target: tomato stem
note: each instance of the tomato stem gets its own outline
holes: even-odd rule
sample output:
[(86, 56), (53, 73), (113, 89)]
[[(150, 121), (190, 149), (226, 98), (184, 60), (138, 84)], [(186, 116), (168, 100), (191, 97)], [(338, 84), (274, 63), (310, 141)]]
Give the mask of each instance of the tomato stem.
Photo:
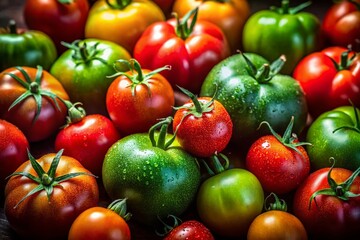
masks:
[(116, 2), (115, 3), (111, 3), (110, 0), (105, 0), (106, 4), (111, 8), (113, 9), (117, 9), (121, 10), (128, 6), (132, 1), (133, 0), (116, 0)]
[(123, 218), (125, 221), (129, 221), (132, 216), (132, 214), (128, 212), (127, 211), (127, 202), (126, 204), (127, 198), (123, 198), (125, 199), (118, 199), (111, 202), (107, 208), (113, 211)]
[[(149, 130), (149, 137), (153, 147), (157, 147), (165, 150), (173, 143), (176, 137), (176, 132), (167, 142), (166, 140), (167, 130), (169, 125), (172, 123), (173, 119), (170, 115), (169, 117), (168, 117), (153, 125)], [(160, 132), (157, 140), (156, 142), (155, 135), (155, 131), (159, 128), (160, 128)]]
[(289, 0), (282, 0), (281, 5), (281, 7), (271, 6), (270, 9), (271, 10), (276, 12), (280, 14), (295, 14), (301, 11), (312, 4), (311, 1), (305, 2), (295, 7), (290, 8), (289, 4)]
[[(270, 193), (265, 199), (264, 203), (264, 207), (266, 211), (277, 210), (286, 212), (287, 210), (287, 205), (284, 199), (279, 199), (279, 197), (274, 193)], [(271, 196), (274, 197), (275, 202), (274, 203), (270, 203), (268, 207), (266, 205), (268, 200)]]
[[(178, 17), (177, 13), (173, 13), (173, 14), (176, 19), (177, 24), (176, 25), (175, 29), (177, 36), (184, 40), (189, 37), (192, 32), (197, 20), (198, 12), (198, 7), (196, 7), (185, 14), (181, 20)], [(193, 16), (192, 20), (191, 21), (189, 26), (188, 23), (188, 22), (191, 17), (192, 16)]]
[(9, 27), (9, 33), (12, 34), (17, 34), (17, 25), (15, 20), (11, 19), (9, 22), (8, 29)]
[(74, 2), (74, 0), (57, 0), (59, 3), (64, 4), (70, 4)]

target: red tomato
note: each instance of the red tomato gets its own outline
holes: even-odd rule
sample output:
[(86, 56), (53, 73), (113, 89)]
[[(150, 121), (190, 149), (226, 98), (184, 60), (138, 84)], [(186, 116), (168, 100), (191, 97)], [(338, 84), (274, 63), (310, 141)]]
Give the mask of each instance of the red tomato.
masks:
[(129, 62), (120, 60), (120, 62), (127, 62), (131, 70), (125, 73), (119, 73), (119, 75), (111, 84), (108, 89), (106, 97), (106, 105), (110, 118), (114, 123), (121, 133), (128, 134), (148, 131), (151, 126), (158, 122), (159, 118), (164, 118), (172, 114), (172, 112), (175, 100), (174, 95), (174, 91), (169, 83), (159, 72), (168, 68), (166, 67), (152, 71), (148, 69), (142, 69), (138, 62), (134, 59)]
[[(295, 192), (293, 205), (294, 213), (301, 221), (304, 225), (309, 235), (309, 238), (320, 239), (354, 239), (358, 234), (358, 230), (360, 222), (360, 184), (359, 169), (355, 172), (342, 168), (322, 168), (312, 173)], [(313, 194), (318, 191), (318, 196)]]
[[(101, 207), (93, 207), (88, 209), (83, 212), (76, 218), (71, 227), (68, 236), (68, 240), (131, 240), (131, 234), (130, 229), (127, 223), (122, 214), (117, 211), (116, 206), (114, 209), (111, 205), (117, 205), (121, 205), (123, 200), (116, 200), (107, 208)], [(121, 209), (121, 206), (118, 207)]]
[(10, 225), (18, 235), (27, 239), (64, 239), (67, 235), (72, 223), (79, 214), (89, 208), (97, 205), (99, 198), (98, 186), (95, 178), (76, 159), (65, 156), (61, 156), (62, 152), (45, 154), (36, 160), (29, 154), (29, 160), (22, 164), (8, 181), (5, 190), (5, 202), (4, 209), (6, 217)]
[(309, 174), (310, 170), (310, 161), (307, 153), (303, 146), (300, 146), (305, 143), (299, 143), (297, 137), (292, 136), (291, 129), (292, 131), (293, 117), (287, 129), (282, 137), (277, 134), (270, 128), (273, 135), (262, 136), (252, 144), (248, 151), (246, 158), (246, 168), (258, 178), (263, 188), (267, 192), (273, 192), (277, 194), (285, 194), (297, 188), (306, 178)]
[(233, 126), (231, 118), (224, 106), (217, 100), (206, 97), (198, 98), (193, 94), (187, 90), (180, 88), (192, 99), (178, 108), (174, 115), (173, 126), (173, 130), (176, 134), (177, 139), (182, 147), (187, 151), (192, 154), (199, 157), (210, 157), (216, 153), (219, 153), (225, 149), (231, 139)]
[(27, 149), (29, 149), (29, 145), (28, 141), (23, 133), (14, 125), (4, 120), (0, 119), (0, 191), (3, 191), (5, 184), (5, 178), (11, 174), (24, 162), (28, 159), (27, 153)]
[(355, 51), (360, 51), (360, 0), (343, 0), (341, 1), (336, 1), (326, 12), (323, 19), (322, 26), (323, 31), (326, 37), (329, 41), (331, 45), (337, 45), (347, 47), (350, 43)]
[(349, 100), (350, 98), (355, 105), (360, 105), (360, 56), (354, 52), (349, 52), (348, 49), (341, 47), (329, 47), (319, 52), (312, 53), (303, 58), (294, 69), (293, 77), (298, 80), (305, 93), (306, 99), (308, 103), (310, 114), (315, 117), (326, 111), (332, 110), (334, 108), (349, 104)]
[(61, 41), (70, 43), (76, 40), (85, 38), (84, 37), (85, 26), (89, 11), (89, 5), (88, 0), (26, 0), (24, 8), (24, 19), (26, 24), (29, 28), (41, 31), (47, 34), (54, 42), (57, 48), (59, 54), (65, 51), (67, 48), (61, 45)]
[[(85, 116), (85, 114), (79, 116), (77, 115), (75, 117), (70, 114), (68, 125), (61, 129), (57, 135), (55, 141), (55, 150), (65, 149), (63, 154), (74, 158), (81, 162), (83, 166), (97, 176), (101, 176), (103, 160), (107, 151), (116, 141), (120, 139), (120, 136), (115, 126), (111, 120), (104, 116), (99, 114), (94, 114)], [(74, 106), (68, 110), (75, 112), (75, 114), (79, 113), (79, 110)]]
[(215, 240), (214, 236), (212, 234), (208, 228), (203, 224), (200, 222), (196, 220), (190, 220), (183, 222), (179, 225), (174, 227), (165, 237), (164, 240), (185, 240), (189, 239), (196, 240)]
[(163, 72), (164, 77), (167, 78), (174, 88), (177, 84), (178, 85), (195, 93), (199, 92), (203, 81), (210, 70), (219, 62), (230, 55), (230, 50), (226, 39), (221, 29), (214, 24), (207, 21), (199, 20), (194, 16), (192, 21), (187, 21), (192, 14), (197, 14), (198, 8), (195, 8), (191, 14), (181, 20), (173, 18), (167, 21), (163, 21), (152, 24), (145, 30), (140, 38), (137, 42), (134, 49), (134, 56), (144, 68), (155, 69), (167, 65), (171, 65), (171, 71)]
[(68, 100), (69, 98), (61, 83), (49, 73), (38, 66), (38, 69), (30, 67), (17, 67), (9, 68), (0, 73), (0, 118), (7, 120), (17, 126), (25, 135), (29, 142), (33, 142), (43, 140), (49, 137), (58, 130), (61, 126), (65, 124), (65, 118), (68, 110), (62, 100)]

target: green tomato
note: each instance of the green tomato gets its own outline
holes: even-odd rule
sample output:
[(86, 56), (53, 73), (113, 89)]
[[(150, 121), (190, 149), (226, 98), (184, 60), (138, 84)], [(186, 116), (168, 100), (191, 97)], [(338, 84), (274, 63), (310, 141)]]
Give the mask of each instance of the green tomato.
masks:
[[(93, 39), (86, 39), (81, 41), (76, 41), (71, 44), (66, 44), (69, 48), (56, 60), (50, 70), (50, 73), (60, 81), (73, 102), (81, 102), (84, 108), (88, 114), (93, 114), (97, 113), (106, 115), (106, 93), (109, 86), (116, 76), (110, 77), (116, 73), (114, 66), (115, 61), (120, 59), (129, 60), (131, 56), (128, 51), (121, 46), (115, 43), (109, 41)], [(117, 65), (117, 71), (124, 71), (128, 70), (127, 66), (121, 65)]]
[(0, 28), (0, 72), (8, 68), (16, 66), (21, 66), (36, 67), (40, 64), (45, 70), (49, 70), (52, 64), (57, 58), (57, 54), (55, 46), (53, 42), (48, 35), (44, 33), (39, 31), (31, 30), (17, 29), (15, 21), (10, 21), (8, 28)]
[(245, 237), (252, 220), (262, 212), (264, 201), (264, 193), (261, 185), (255, 175), (244, 169), (234, 168), (223, 171), (205, 180), (201, 185), (197, 195), (197, 211), (201, 219), (208, 228), (221, 236), (228, 237)]
[[(303, 92), (298, 82), (290, 76), (277, 74), (283, 63), (284, 59), (280, 58), (273, 63), (269, 68), (269, 63), (262, 57), (256, 54), (247, 53), (243, 55), (234, 55), (222, 61), (211, 70), (207, 76), (202, 86), (200, 96), (213, 96), (216, 91), (215, 99), (221, 102), (229, 113), (233, 122), (233, 131), (232, 142), (238, 144), (249, 146), (253, 141), (261, 136), (270, 133), (267, 127), (258, 128), (262, 121), (268, 121), (275, 131), (280, 133), (284, 132), (292, 116), (295, 118), (293, 132), (298, 134), (303, 130), (306, 124), (308, 110), (306, 100)], [(244, 56), (250, 61), (244, 61)]]
[(313, 14), (306, 12), (299, 12), (309, 4), (308, 2), (290, 9), (288, 0), (282, 0), (282, 6), (279, 8), (272, 7), (271, 10), (262, 10), (255, 13), (248, 19), (244, 26), (243, 33), (243, 49), (247, 52), (251, 52), (259, 54), (272, 61), (282, 54), (284, 54), (288, 60), (282, 70), (282, 73), (287, 74), (291, 74), (294, 68), (300, 59), (306, 55), (319, 49), (321, 45), (321, 24), (318, 18)]
[(314, 170), (326, 167), (330, 167), (332, 163), (329, 158), (334, 158), (336, 162), (334, 166), (348, 169), (354, 171), (360, 166), (360, 123), (359, 118), (360, 114), (360, 110), (350, 106), (342, 106), (322, 114), (311, 123), (306, 136), (306, 141), (312, 144), (306, 148), (311, 162), (311, 166)]
[[(159, 134), (149, 135), (145, 133), (138, 133), (126, 136), (114, 144), (108, 151), (103, 162), (102, 177), (105, 190), (111, 199), (126, 198), (129, 210), (132, 214), (132, 218), (147, 225), (153, 225), (158, 222), (158, 217), (164, 219), (170, 214), (179, 216), (187, 209), (194, 199), (200, 183), (200, 170), (196, 158), (191, 155), (182, 149), (172, 134), (168, 134), (165, 139), (162, 131)], [(170, 141), (174, 141), (171, 145), (164, 147), (163, 140)], [(154, 136), (159, 138), (158, 143), (154, 144)]]

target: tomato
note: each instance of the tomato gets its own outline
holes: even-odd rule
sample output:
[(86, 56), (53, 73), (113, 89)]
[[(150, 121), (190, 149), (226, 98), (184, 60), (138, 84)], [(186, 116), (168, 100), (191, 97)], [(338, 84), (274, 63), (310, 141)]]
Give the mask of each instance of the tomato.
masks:
[(116, 79), (112, 82), (107, 91), (106, 100), (106, 106), (110, 117), (120, 132), (127, 135), (129, 134), (141, 132), (147, 132), (151, 126), (158, 122), (159, 118), (164, 118), (170, 116), (172, 113), (175, 100), (174, 96), (174, 92), (170, 84), (162, 75), (162, 71), (169, 70), (169, 65), (152, 71), (148, 69), (141, 68), (140, 64), (134, 59), (127, 61), (117, 61), (121, 63), (127, 63), (130, 69), (128, 72), (119, 72)]
[(306, 231), (303, 225), (299, 219), (294, 215), (288, 212), (287, 211), (287, 206), (285, 200), (281, 200), (273, 193), (268, 196), (275, 195), (275, 202), (266, 207), (266, 211), (257, 216), (252, 222), (249, 228), (247, 235), (247, 240), (260, 240), (275, 239), (279, 240), (284, 239), (291, 239), (306, 240), (308, 239)]
[(24, 20), (27, 26), (31, 29), (35, 29), (46, 33), (55, 43), (59, 55), (67, 49), (61, 43), (62, 41), (67, 42), (71, 42), (78, 39), (83, 39), (85, 26), (89, 11), (89, 4), (88, 0), (26, 0), (23, 9)]
[(346, 47), (351, 43), (353, 50), (358, 51), (360, 50), (360, 1), (356, 0), (342, 0), (334, 3), (325, 13), (322, 23), (322, 28), (329, 45), (336, 45)]
[(81, 162), (83, 166), (97, 176), (101, 176), (103, 160), (107, 151), (116, 141), (120, 139), (120, 135), (117, 130), (113, 122), (108, 118), (99, 114), (86, 115), (86, 113), (80, 110), (84, 110), (70, 103), (69, 112), (67, 125), (58, 132), (55, 139), (55, 150), (58, 151), (64, 148), (64, 154), (74, 158)]
[(282, 66), (285, 60), (283, 55), (271, 64), (260, 55), (252, 53), (245, 53), (231, 56), (218, 63), (208, 74), (201, 88), (200, 96), (206, 96), (211, 97), (216, 93), (215, 99), (222, 103), (230, 115), (233, 123), (233, 132), (231, 142), (240, 147), (248, 148), (252, 142), (261, 136), (269, 134), (269, 130), (265, 128), (258, 129), (260, 123), (263, 121), (269, 122), (276, 132), (284, 132), (292, 116), (295, 122), (293, 130), (298, 135), (304, 128), (306, 124), (308, 112), (306, 98), (298, 82), (290, 76), (286, 75), (282, 75), (278, 73)]
[(199, 7), (198, 19), (207, 21), (211, 22), (221, 28), (225, 35), (228, 41), (230, 48), (233, 53), (242, 48), (242, 34), (245, 23), (250, 15), (250, 6), (247, 0), (234, 0), (230, 1), (218, 0), (210, 0), (212, 1), (204, 0), (175, 0), (173, 8), (173, 12), (177, 13), (179, 17), (183, 17), (187, 12), (197, 7)]
[(204, 224), (197, 220), (188, 220), (184, 222), (179, 221), (176, 217), (175, 217), (171, 215), (169, 216), (174, 218), (174, 226), (172, 227), (168, 226), (170, 225), (166, 225), (165, 229), (169, 229), (169, 232), (165, 233), (165, 237), (162, 239), (167, 240), (185, 240), (189, 239), (198, 240), (216, 240), (210, 231)]
[(199, 157), (210, 157), (217, 152), (220, 152), (224, 150), (230, 141), (232, 134), (232, 122), (230, 116), (222, 104), (217, 100), (206, 97), (198, 98), (192, 93), (185, 89), (179, 88), (192, 99), (180, 107), (175, 108), (176, 110), (173, 121), (173, 130), (176, 134), (177, 139), (182, 147), (187, 151), (192, 154)]
[(48, 70), (57, 57), (56, 49), (53, 41), (44, 33), (40, 31), (24, 29), (17, 28), (16, 21), (10, 20), (7, 28), (0, 28), (0, 72), (8, 68), (19, 65), (24, 66), (35, 67), (40, 64), (44, 69)]
[(27, 149), (29, 149), (29, 143), (22, 131), (10, 122), (0, 119), (0, 190), (3, 191), (5, 186), (5, 178), (15, 171), (22, 163), (28, 160), (27, 153)]
[(326, 111), (345, 105), (348, 105), (350, 99), (356, 105), (360, 105), (360, 56), (356, 53), (345, 48), (336, 46), (326, 48), (319, 52), (315, 52), (308, 55), (299, 62), (294, 71), (293, 76), (300, 84), (305, 93), (309, 108), (309, 113), (315, 117)]
[(91, 7), (88, 19), (87, 20), (85, 28), (85, 38), (94, 38), (112, 41), (125, 48), (132, 55), (135, 44), (147, 27), (153, 23), (166, 20), (164, 14), (160, 8), (154, 2), (146, 0), (115, 0), (111, 1), (105, 0), (99, 0)]
[(308, 144), (304, 142), (299, 142), (297, 136), (292, 134), (292, 129), (294, 122), (294, 118), (292, 118), (286, 130), (282, 136), (276, 133), (269, 124), (270, 123), (265, 122), (271, 130), (272, 134), (263, 136), (253, 142), (246, 155), (246, 165), (247, 169), (257, 176), (263, 188), (267, 192), (272, 192), (278, 194), (283, 194), (288, 193), (296, 189), (305, 179), (310, 174), (310, 162), (309, 157), (303, 145)]
[(331, 168), (322, 168), (312, 173), (295, 192), (293, 205), (294, 213), (301, 221), (304, 225), (309, 235), (309, 239), (357, 239), (358, 229), (360, 221), (360, 184), (359, 169), (353, 172), (343, 168), (334, 168), (334, 164)]
[[(225, 36), (220, 28), (214, 24), (203, 20), (197, 20), (196, 16), (199, 8), (196, 8), (191, 11), (182, 19), (172, 18), (167, 21), (156, 22), (147, 28), (137, 42), (135, 46), (133, 55), (144, 68), (155, 69), (167, 65), (171, 65), (171, 71), (163, 72), (164, 77), (168, 79), (174, 89), (177, 85), (195, 93), (199, 92), (201, 85), (211, 68), (220, 61), (230, 55), (230, 50)], [(193, 16), (192, 21), (188, 20)]]
[[(116, 72), (113, 66), (116, 60), (123, 59), (127, 60), (131, 57), (128, 51), (119, 45), (109, 41), (94, 39), (84, 39), (86, 40), (76, 41), (71, 44), (66, 45), (70, 48), (62, 54), (54, 63), (49, 72), (58, 79), (62, 84), (73, 102), (81, 102), (88, 114), (100, 114), (107, 115), (105, 100), (108, 87), (114, 79), (114, 77), (108, 77)], [(118, 69), (122, 70), (126, 70), (128, 69), (118, 65)]]
[(57, 131), (65, 122), (67, 109), (63, 101), (69, 99), (68, 95), (59, 81), (40, 66), (38, 68), (26, 67), (15, 67), (9, 68), (0, 73), (0, 118), (7, 120), (17, 126), (25, 135), (29, 142), (33, 142), (43, 140), (49, 137)]
[(62, 239), (66, 237), (72, 223), (79, 214), (89, 208), (97, 205), (99, 198), (98, 188), (96, 180), (76, 159), (62, 155), (62, 150), (57, 153), (50, 153), (42, 156), (37, 160), (29, 154), (29, 160), (20, 165), (8, 181), (5, 190), (5, 200), (4, 209), (6, 217), (11, 227), (21, 237), (33, 239)]
[(290, 7), (290, 1), (286, 0), (281, 0), (281, 7), (276, 7), (272, 6), (270, 9), (260, 10), (251, 15), (245, 24), (243, 32), (243, 50), (246, 52), (252, 52), (263, 56), (268, 60), (273, 61), (279, 57), (283, 53), (288, 60), (285, 64), (281, 72), (284, 74), (291, 74), (297, 63), (305, 56), (320, 49), (323, 44), (321, 40), (321, 22), (317, 16), (309, 12), (303, 11), (303, 9), (311, 4), (311, 2), (305, 2), (295, 7)]
[(129, 215), (123, 213), (123, 211), (126, 212), (126, 200), (119, 199), (113, 202), (106, 208), (97, 206), (88, 209), (81, 213), (75, 220), (72, 224), (68, 236), (68, 240), (100, 240), (98, 239), (107, 240), (115, 240), (119, 239), (124, 240), (131, 240), (131, 234), (130, 229), (126, 221)]
[(329, 158), (332, 157), (336, 159), (337, 167), (345, 168), (354, 171), (360, 166), (360, 140), (360, 122), (359, 118), (360, 114), (360, 109), (350, 106), (343, 106), (324, 113), (314, 120), (309, 127), (306, 137), (306, 140), (313, 145), (307, 147), (307, 151), (310, 157), (312, 170), (316, 170), (322, 168), (327, 167)]
[(245, 237), (249, 227), (254, 218), (262, 212), (264, 200), (264, 193), (261, 184), (255, 175), (245, 169), (238, 168), (226, 169), (217, 170), (217, 174), (209, 177), (202, 183), (198, 191), (196, 203), (198, 215), (204, 224), (213, 232), (223, 237)]
[[(170, 214), (178, 216), (185, 212), (194, 199), (200, 183), (200, 170), (196, 158), (191, 155), (181, 148), (175, 140), (175, 136), (166, 133), (168, 127), (171, 123), (171, 116), (151, 127), (149, 134), (145, 133), (136, 133), (125, 137), (116, 142), (108, 151), (105, 157), (103, 165), (102, 174), (104, 188), (111, 199), (119, 199), (127, 198), (128, 210), (133, 214), (132, 217), (135, 221), (148, 225), (155, 225), (159, 220), (164, 218)], [(155, 134), (157, 128), (161, 128), (159, 133)]]

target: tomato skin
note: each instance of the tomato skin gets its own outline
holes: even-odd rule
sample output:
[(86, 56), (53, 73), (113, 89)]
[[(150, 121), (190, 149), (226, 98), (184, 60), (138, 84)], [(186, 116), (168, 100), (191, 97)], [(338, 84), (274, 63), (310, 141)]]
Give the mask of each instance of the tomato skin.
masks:
[[(99, 198), (98, 186), (96, 180), (93, 176), (85, 175), (81, 175), (60, 183), (60, 186), (55, 186), (49, 200), (44, 190), (28, 197), (15, 208), (21, 199), (33, 189), (38, 186), (38, 183), (26, 177), (20, 176), (14, 176), (9, 179), (5, 188), (5, 200), (4, 209), (6, 217), (11, 227), (22, 237), (36, 239), (62, 239), (66, 237), (72, 223), (79, 214), (88, 208), (96, 206), (98, 202)], [(56, 176), (62, 175), (75, 172), (83, 172), (90, 173), (76, 159), (62, 155), (56, 172)], [(53, 152), (40, 157), (37, 161), (47, 172), (55, 155)], [(33, 175), (38, 176), (29, 161), (24, 162), (15, 172), (28, 172)]]
[(196, 220), (189, 220), (182, 223), (181, 224), (170, 231), (163, 240), (185, 240), (189, 239), (196, 240), (215, 240), (214, 236), (212, 234), (208, 228), (200, 222)]
[(360, 1), (350, 1), (346, 0), (334, 3), (325, 13), (322, 23), (322, 28), (326, 39), (330, 42), (327, 44), (332, 45), (347, 47), (350, 43), (354, 51), (360, 51), (360, 44), (356, 42), (356, 39), (360, 39), (360, 10), (356, 4), (360, 4)]
[(183, 17), (187, 12), (194, 8), (199, 7), (198, 19), (208, 21), (216, 25), (221, 28), (225, 35), (228, 41), (230, 48), (233, 53), (242, 48), (242, 32), (246, 21), (250, 15), (250, 6), (247, 0), (239, 0), (225, 1), (183, 0), (175, 0), (173, 8), (173, 12), (175, 12), (180, 16), (178, 17)]
[[(324, 49), (318, 52), (314, 52), (306, 56), (298, 63), (293, 72), (293, 76), (300, 84), (305, 93), (309, 108), (309, 112), (313, 117), (317, 117), (322, 113), (344, 105), (348, 105), (350, 99), (356, 105), (360, 105), (360, 57), (356, 56), (348, 67), (338, 70), (331, 59), (340, 64), (341, 55), (347, 51), (348, 49), (336, 46), (332, 46)], [(352, 57), (355, 52), (348, 53), (348, 60)]]
[[(171, 115), (175, 101), (174, 92), (166, 77), (165, 79), (161, 73), (154, 75), (149, 79), (147, 84), (140, 84), (135, 87), (134, 95), (131, 86), (133, 82), (130, 79), (123, 75), (116, 78), (110, 85), (107, 91), (106, 98), (106, 105), (110, 118), (114, 123), (121, 133), (126, 135), (134, 133), (147, 132), (151, 126), (155, 124), (160, 118), (164, 118)], [(143, 76), (151, 72), (149, 69), (142, 69)], [(126, 73), (130, 76), (135, 76), (137, 73), (130, 71)]]
[(125, 3), (125, 7), (109, 6), (105, 0), (99, 0), (91, 7), (85, 28), (85, 38), (94, 38), (106, 40), (114, 42), (125, 48), (128, 52), (132, 54), (136, 42), (140, 37), (146, 28), (153, 23), (166, 20), (164, 14), (160, 8), (153, 1), (143, 0), (121, 1)]
[(273, 135), (268, 135), (260, 138), (253, 143), (248, 151), (246, 158), (246, 168), (257, 176), (264, 190), (269, 193), (273, 192), (280, 195), (287, 193), (297, 188), (305, 179), (310, 174), (310, 161), (306, 150), (301, 146), (297, 147), (299, 153), (292, 149), (287, 147), (283, 144)]
[(231, 237), (245, 237), (249, 227), (254, 218), (262, 212), (264, 201), (264, 195), (262, 187), (255, 175), (244, 169), (234, 168), (232, 169), (226, 170), (205, 180), (201, 185), (197, 195), (197, 211), (203, 223), (212, 231), (222, 236)]
[(59, 55), (67, 49), (61, 43), (61, 41), (70, 43), (78, 39), (83, 39), (86, 20), (89, 12), (89, 5), (88, 0), (77, 0), (69, 1), (69, 3), (62, 3), (57, 0), (49, 0), (45, 1), (41, 0), (26, 0), (23, 11), (25, 23), (31, 29), (35, 29), (43, 32), (50, 36), (50, 37), (55, 43)]
[[(230, 116), (222, 104), (216, 100), (215, 100), (212, 105), (214, 107), (212, 111), (202, 113), (201, 117), (198, 117), (193, 114), (188, 115), (189, 113), (189, 109), (183, 108), (179, 108), (175, 113), (173, 123), (173, 132), (177, 130), (176, 135), (180, 144), (185, 150), (198, 157), (211, 157), (214, 153), (223, 151), (230, 141), (232, 134), (232, 122)], [(211, 98), (207, 97), (199, 98), (197, 100), (205, 104), (211, 101)], [(192, 101), (189, 101), (181, 107), (189, 107), (194, 105)], [(207, 142), (203, 142), (205, 138)]]
[[(64, 103), (58, 99), (55, 100), (59, 106), (59, 110), (53, 100), (47, 97), (42, 97), (42, 106), (38, 118), (34, 121), (37, 110), (36, 103), (33, 97), (28, 97), (23, 101), (15, 106), (10, 110), (8, 110), (12, 103), (22, 94), (28, 90), (24, 87), (7, 73), (12, 73), (17, 76), (25, 82), (24, 77), (18, 69), (13, 67), (7, 69), (0, 73), (0, 117), (16, 125), (26, 136), (29, 142), (34, 142), (46, 139), (56, 132), (61, 126), (65, 124), (65, 118), (67, 113), (67, 109)], [(40, 89), (48, 91), (65, 100), (70, 98), (59, 81), (47, 71), (43, 70), (40, 85)], [(36, 75), (37, 69), (30, 67), (22, 67), (32, 80), (33, 82)]]
[(70, 156), (81, 162), (83, 166), (97, 176), (101, 176), (102, 164), (107, 151), (116, 141), (120, 139), (120, 135), (112, 121), (103, 115), (97, 114), (85, 116), (81, 121), (71, 124), (60, 130), (56, 136), (55, 143), (55, 151), (59, 151), (60, 149), (64, 149), (64, 155)]
[(49, 36), (44, 33), (40, 31), (25, 29), (17, 28), (15, 22), (10, 21), (8, 29), (4, 28), (0, 28), (0, 72), (8, 68), (15, 66), (24, 66), (35, 67), (40, 64), (44, 69), (48, 70), (56, 59), (57, 55), (56, 49), (54, 43)]
[(93, 207), (86, 210), (79, 215), (72, 224), (68, 236), (68, 240), (96, 240), (100, 239), (105, 240), (115, 240), (119, 239), (124, 240), (131, 240), (131, 234), (130, 229), (127, 223), (123, 218), (113, 211), (109, 209), (102, 207)]
[(230, 55), (230, 50), (226, 39), (220, 28), (214, 24), (206, 21), (197, 20), (192, 32), (184, 39), (176, 34), (176, 20), (173, 18), (166, 21), (158, 22), (153, 24), (147, 28), (137, 42), (135, 46), (133, 55), (140, 63), (144, 68), (155, 69), (167, 65), (171, 65), (171, 71), (163, 72), (163, 76), (170, 82), (174, 89), (177, 85), (186, 89), (194, 93), (198, 93), (203, 82), (207, 74), (215, 64)]
[(303, 225), (299, 219), (292, 214), (284, 211), (276, 210), (272, 210), (263, 213), (259, 215), (254, 219), (249, 228), (247, 235), (247, 240), (265, 240), (269, 239), (280, 240), (292, 239), (301, 240), (307, 240), (307, 234), (305, 229)]
[[(322, 168), (310, 174), (310, 175), (295, 192), (293, 206), (294, 215), (297, 216), (304, 225), (310, 237), (325, 239), (354, 239), (358, 232), (358, 228), (360, 221), (360, 197), (351, 198), (347, 201), (340, 200), (339, 198), (333, 196), (319, 195), (311, 203), (310, 208), (309, 205), (310, 196), (315, 192), (321, 189), (329, 188), (327, 177), (330, 168)], [(339, 184), (345, 181), (352, 173), (352, 171), (342, 168), (332, 168), (331, 177)], [(360, 177), (356, 177), (349, 190), (356, 194), (360, 194)]]
[(29, 149), (29, 143), (25, 136), (20, 129), (11, 123), (0, 118), (0, 190), (3, 191), (5, 186), (5, 178), (11, 174), (24, 162), (28, 159), (27, 153), (27, 149)]

